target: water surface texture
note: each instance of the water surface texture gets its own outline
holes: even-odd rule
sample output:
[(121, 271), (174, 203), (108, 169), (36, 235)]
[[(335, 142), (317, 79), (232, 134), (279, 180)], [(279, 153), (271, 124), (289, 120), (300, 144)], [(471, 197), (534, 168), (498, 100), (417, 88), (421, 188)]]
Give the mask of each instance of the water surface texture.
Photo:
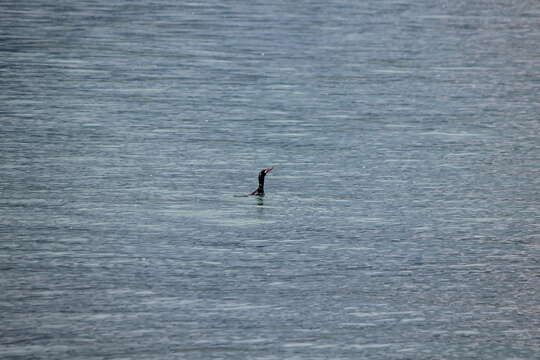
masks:
[[(540, 352), (540, 4), (531, 0), (428, 1), (392, 0), (370, 1), (48, 1), (4, 0), (0, 4), (0, 353), (1, 359), (537, 359)], [(255, 190), (259, 171), (274, 164), (279, 166), (267, 177), (265, 198), (234, 197)]]

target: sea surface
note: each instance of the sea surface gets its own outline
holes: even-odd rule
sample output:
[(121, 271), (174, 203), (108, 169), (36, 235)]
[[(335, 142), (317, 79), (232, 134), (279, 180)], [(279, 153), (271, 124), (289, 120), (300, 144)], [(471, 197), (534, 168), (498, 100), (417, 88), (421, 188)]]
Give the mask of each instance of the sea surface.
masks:
[[(72, 360), (155, 359), (396, 359), (540, 359), (540, 3), (535, 0), (428, 1), (424, 0), (239, 1), (105, 0), (88, 1), (4, 0), (0, 2), (0, 356), (3, 360), (36, 359)], [(266, 180), (266, 197), (235, 197), (255, 190), (259, 170), (277, 164)]]

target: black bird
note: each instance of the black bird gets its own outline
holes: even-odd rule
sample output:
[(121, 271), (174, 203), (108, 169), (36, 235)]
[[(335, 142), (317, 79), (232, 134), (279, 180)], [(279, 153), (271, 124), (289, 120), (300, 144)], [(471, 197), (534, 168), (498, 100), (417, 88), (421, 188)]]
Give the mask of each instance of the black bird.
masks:
[(272, 168), (267, 168), (260, 171), (258, 178), (259, 184), (257, 189), (248, 195), (255, 196), (264, 196), (264, 184), (265, 176), (271, 172), (275, 166), (270, 167)]

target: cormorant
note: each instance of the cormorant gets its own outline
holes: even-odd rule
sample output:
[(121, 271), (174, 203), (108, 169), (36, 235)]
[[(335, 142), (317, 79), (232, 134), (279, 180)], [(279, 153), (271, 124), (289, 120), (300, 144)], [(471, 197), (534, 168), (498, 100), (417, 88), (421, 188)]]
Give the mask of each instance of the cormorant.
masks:
[(275, 166), (276, 165), (272, 166), (272, 167), (261, 170), (258, 177), (259, 184), (257, 189), (248, 195), (255, 196), (264, 196), (264, 184), (265, 176), (271, 172)]

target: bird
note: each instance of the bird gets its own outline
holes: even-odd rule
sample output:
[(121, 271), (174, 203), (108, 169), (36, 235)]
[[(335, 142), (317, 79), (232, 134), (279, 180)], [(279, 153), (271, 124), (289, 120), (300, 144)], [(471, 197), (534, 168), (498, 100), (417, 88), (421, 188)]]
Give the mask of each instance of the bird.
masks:
[(264, 196), (264, 184), (265, 176), (271, 172), (275, 167), (275, 165), (272, 166), (272, 167), (264, 169), (259, 172), (258, 180), (259, 182), (258, 186), (256, 190), (249, 194), (249, 196)]

